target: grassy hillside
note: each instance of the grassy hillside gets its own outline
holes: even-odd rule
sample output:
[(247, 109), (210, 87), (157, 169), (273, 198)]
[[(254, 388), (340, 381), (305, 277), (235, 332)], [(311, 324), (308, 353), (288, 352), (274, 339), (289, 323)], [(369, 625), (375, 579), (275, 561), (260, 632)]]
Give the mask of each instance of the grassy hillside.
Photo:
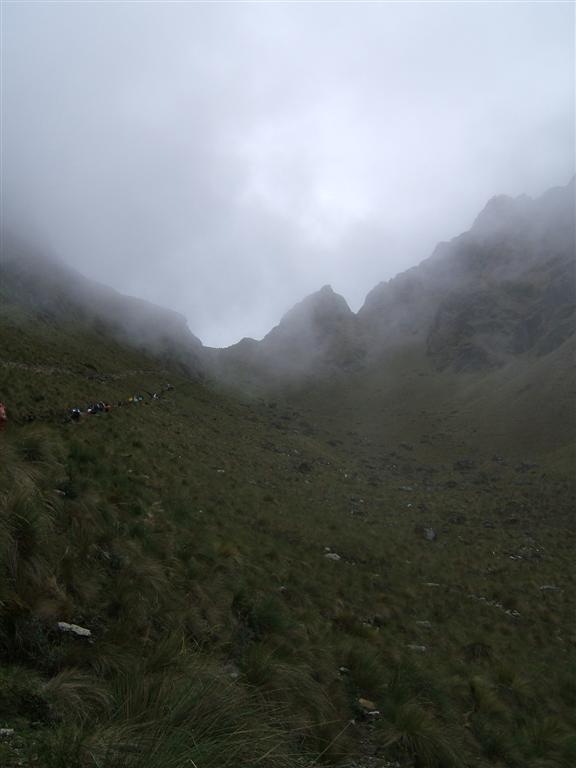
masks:
[[(403, 387), (403, 411), (379, 412), (370, 401), (376, 382), (368, 390), (310, 389), (299, 399), (237, 399), (185, 377), (87, 327), (67, 324), (5, 312), (0, 332), (0, 399), (7, 403), (11, 422), (0, 436), (0, 729), (0, 765), (50, 768), (192, 766), (204, 768), (338, 764), (356, 768), (478, 766), (573, 766), (576, 762), (576, 663), (573, 486), (560, 458), (543, 462), (529, 449), (503, 454), (461, 427), (481, 423), (468, 390), (466, 420), (450, 412), (442, 373), (423, 396), (421, 362), (408, 357), (382, 370), (381, 388)], [(67, 408), (99, 400), (125, 403), (75, 425), (66, 419)], [(159, 391), (169, 383), (175, 388), (158, 400), (126, 405), (129, 394)], [(397, 383), (393, 365), (414, 375)], [(78, 636), (59, 621), (90, 630)]]
[(454, 461), (463, 457), (484, 459), (502, 453), (512, 460), (531, 462), (535, 460), (554, 468), (560, 455), (574, 458), (576, 427), (576, 393), (573, 381), (573, 362), (575, 358), (575, 341), (571, 339), (554, 352), (540, 359), (526, 356), (500, 368), (468, 373), (437, 369), (418, 344), (404, 345), (389, 351), (374, 365), (358, 373), (335, 376), (329, 381), (309, 381), (303, 386), (294, 387), (289, 393), (290, 400), (312, 415), (329, 430), (344, 435), (354, 430), (377, 444), (396, 444), (407, 441), (427, 461)]

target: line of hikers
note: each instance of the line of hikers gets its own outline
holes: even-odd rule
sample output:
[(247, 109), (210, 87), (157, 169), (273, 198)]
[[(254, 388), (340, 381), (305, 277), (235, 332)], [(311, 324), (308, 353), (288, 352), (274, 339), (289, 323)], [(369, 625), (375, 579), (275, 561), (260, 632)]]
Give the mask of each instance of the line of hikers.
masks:
[[(100, 401), (89, 404), (84, 411), (77, 407), (72, 408), (68, 412), (68, 416), (73, 422), (78, 422), (87, 415), (93, 415), (103, 413), (109, 413), (112, 409), (112, 404), (109, 402)], [(160, 400), (163, 394), (174, 389), (173, 385), (167, 384), (158, 392), (146, 392), (151, 400)], [(143, 395), (138, 393), (129, 397), (127, 401), (117, 401), (117, 408), (128, 404), (139, 403), (145, 399)], [(8, 420), (6, 405), (0, 401), (0, 432), (3, 431)], [(35, 420), (36, 416), (30, 416), (27, 421)]]
[[(84, 412), (79, 407), (72, 408), (69, 412), (70, 419), (78, 423), (85, 415), (93, 415), (103, 413), (109, 413), (112, 409), (112, 404), (108, 402), (101, 401), (90, 404)], [(128, 404), (139, 403), (145, 399), (142, 394), (138, 393), (130, 396), (126, 401), (117, 401), (117, 408)], [(162, 388), (161, 392), (146, 392), (151, 400), (160, 400), (163, 394), (174, 389), (172, 385), (168, 384)]]

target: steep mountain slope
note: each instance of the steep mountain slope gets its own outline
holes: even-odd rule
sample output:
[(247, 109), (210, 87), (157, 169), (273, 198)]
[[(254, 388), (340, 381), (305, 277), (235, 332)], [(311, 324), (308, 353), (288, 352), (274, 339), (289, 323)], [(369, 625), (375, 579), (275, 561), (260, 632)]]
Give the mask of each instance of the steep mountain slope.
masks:
[(247, 341), (214, 354), (213, 374), (221, 381), (250, 390), (289, 396), (295, 403), (344, 432), (353, 428), (374, 438), (385, 435), (429, 443), (429, 431), (446, 438), (433, 441), (453, 453), (459, 450), (510, 450), (519, 455), (529, 446), (535, 454), (573, 445), (576, 427), (571, 370), (573, 365), (576, 300), (574, 229), (574, 181), (566, 187), (551, 190), (538, 199), (498, 197), (490, 201), (469, 232), (438, 246), (432, 256), (417, 266), (372, 290), (357, 315), (341, 311), (343, 299), (333, 296), (332, 301), (320, 301), (324, 293), (314, 294), (293, 310), (262, 342)]
[(355, 317), (344, 298), (336, 293), (327, 285), (292, 308), (260, 343), (247, 338), (225, 350), (206, 349), (210, 369), (221, 380), (262, 380), (269, 384), (283, 386), (324, 377), (336, 371), (345, 372), (355, 370), (361, 362), (364, 354), (357, 335)]
[(575, 299), (574, 186), (574, 180), (566, 187), (551, 190), (538, 199), (498, 197), (490, 201), (469, 232), (437, 247), (433, 255), (419, 266), (374, 289), (358, 314), (359, 325), (368, 338), (375, 353), (390, 345), (416, 338), (426, 340), (428, 351), (440, 366), (452, 365), (459, 369), (481, 369), (501, 365), (511, 358), (532, 351), (538, 355), (554, 350), (574, 332)]
[[(164, 363), (178, 364), (185, 373), (200, 374), (202, 367), (202, 344), (188, 329), (185, 318), (177, 313), (134, 298), (124, 296), (108, 287), (89, 280), (69, 267), (6, 234), (2, 237), (3, 249), (0, 260), (0, 313), (6, 328), (9, 324), (16, 333), (22, 333), (29, 324), (37, 334), (39, 325), (45, 325), (51, 332), (58, 329), (65, 334), (90, 334), (92, 343), (115, 341), (139, 351), (147, 352)], [(60, 355), (65, 349), (65, 345), (58, 345)]]

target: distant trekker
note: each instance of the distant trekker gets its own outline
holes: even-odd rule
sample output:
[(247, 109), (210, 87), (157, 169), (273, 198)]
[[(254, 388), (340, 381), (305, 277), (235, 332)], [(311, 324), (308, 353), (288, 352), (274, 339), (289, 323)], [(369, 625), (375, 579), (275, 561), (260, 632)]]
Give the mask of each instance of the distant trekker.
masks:
[(7, 420), (7, 414), (6, 407), (3, 402), (0, 402), (0, 430), (1, 432), (4, 428), (6, 424)]

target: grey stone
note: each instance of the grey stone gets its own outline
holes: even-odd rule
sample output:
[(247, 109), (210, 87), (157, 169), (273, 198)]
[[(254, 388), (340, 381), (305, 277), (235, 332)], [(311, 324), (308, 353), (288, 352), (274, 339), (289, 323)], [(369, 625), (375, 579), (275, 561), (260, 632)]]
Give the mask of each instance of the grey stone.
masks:
[(75, 624), (71, 624), (66, 622), (58, 622), (58, 629), (63, 632), (70, 633), (82, 637), (92, 637), (92, 631), (88, 629)]

